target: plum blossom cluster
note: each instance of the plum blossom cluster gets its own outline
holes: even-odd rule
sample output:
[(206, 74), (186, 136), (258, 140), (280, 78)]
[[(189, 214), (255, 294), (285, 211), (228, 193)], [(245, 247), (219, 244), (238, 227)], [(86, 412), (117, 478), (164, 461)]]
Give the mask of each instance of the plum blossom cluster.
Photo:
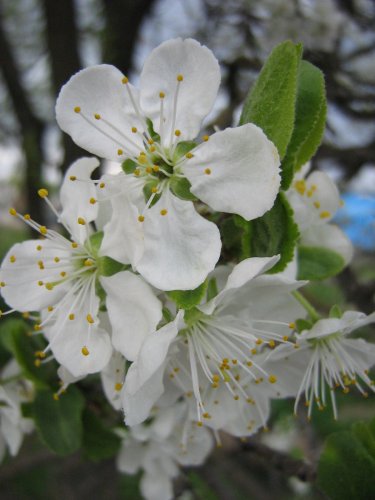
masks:
[[(375, 345), (349, 336), (352, 330), (375, 321), (375, 313), (368, 316), (353, 311), (336, 318), (308, 318), (304, 300), (298, 290), (305, 284), (290, 267), (288, 272), (271, 273), (280, 256), (254, 256), (233, 264), (220, 258), (222, 243), (216, 215), (236, 214), (247, 221), (261, 217), (272, 208), (280, 189), (280, 159), (276, 148), (259, 127), (250, 123), (199, 137), (204, 117), (211, 111), (220, 83), (220, 67), (211, 51), (192, 39), (163, 42), (145, 61), (138, 90), (118, 69), (104, 64), (79, 71), (62, 89), (56, 105), (57, 123), (80, 146), (96, 156), (78, 159), (65, 173), (57, 209), (45, 188), (38, 190), (63, 230), (58, 232), (11, 208), (9, 213), (32, 227), (38, 237), (12, 246), (0, 268), (1, 295), (10, 308), (3, 316), (15, 311), (32, 314), (35, 334), (45, 337), (45, 349), (37, 353), (37, 365), (54, 358), (60, 364), (59, 375), (63, 383), (55, 396), (57, 400), (70, 385), (93, 373), (100, 373), (104, 394), (114, 409), (125, 416), (125, 426), (118, 431), (123, 443), (117, 461), (120, 470), (129, 474), (142, 470), (141, 491), (150, 500), (173, 498), (172, 481), (181, 466), (202, 464), (223, 431), (243, 439), (268, 426), (272, 398), (296, 397), (295, 412), (303, 395), (310, 415), (315, 402), (319, 409), (331, 404), (336, 417), (335, 390), (348, 391), (354, 385), (364, 396), (375, 389), (368, 371), (375, 361)], [(336, 251), (348, 262), (352, 256), (351, 245), (338, 228), (328, 223), (340, 205), (337, 189), (323, 173), (298, 174), (287, 194), (301, 232), (301, 244), (324, 246)], [(0, 381), (1, 397), (6, 406), (0, 405), (1, 429), (10, 424), (8, 414), (18, 411), (10, 387)], [(122, 172), (92, 181), (91, 176), (100, 163), (97, 158), (119, 162)], [(11, 418), (19, 434), (22, 418)], [(19, 444), (8, 443), (13, 454)]]

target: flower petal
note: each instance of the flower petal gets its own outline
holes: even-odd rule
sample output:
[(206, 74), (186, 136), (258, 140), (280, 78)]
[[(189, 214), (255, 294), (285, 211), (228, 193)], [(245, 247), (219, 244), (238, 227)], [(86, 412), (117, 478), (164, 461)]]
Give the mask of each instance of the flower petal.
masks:
[(301, 245), (322, 247), (327, 248), (336, 252), (342, 256), (347, 265), (352, 260), (354, 249), (350, 240), (338, 226), (331, 224), (317, 224), (309, 227), (301, 233)]
[[(212, 52), (206, 47), (191, 39), (182, 40), (178, 38), (163, 43), (154, 49), (146, 61), (140, 78), (140, 99), (142, 110), (153, 122), (154, 128), (158, 133), (162, 132), (162, 143), (168, 146), (172, 133), (177, 129), (181, 131), (180, 140), (194, 139), (200, 131), (202, 120), (211, 111), (220, 83), (220, 69), (217, 61)], [(163, 115), (166, 121), (161, 132), (160, 118), (161, 100), (163, 104)], [(166, 95), (162, 100), (159, 96), (160, 91)], [(184, 79), (178, 83), (177, 79), (178, 75)], [(175, 124), (173, 122), (174, 112), (176, 112)], [(176, 92), (177, 96), (175, 105)]]
[[(128, 156), (136, 156), (143, 148), (141, 135), (131, 133), (132, 126), (142, 130), (142, 126), (139, 122), (125, 85), (121, 82), (124, 76), (116, 67), (108, 65), (99, 65), (82, 70), (73, 76), (62, 88), (56, 103), (56, 119), (61, 129), (69, 134), (77, 144), (91, 153), (103, 158), (116, 161), (123, 158), (117, 151), (121, 150)], [(137, 100), (135, 89), (131, 87), (131, 91)]]
[(145, 247), (143, 256), (137, 265), (137, 270), (154, 286), (162, 290), (184, 290), (193, 289), (199, 286), (213, 269), (220, 255), (221, 244), (219, 231), (215, 224), (206, 220), (197, 213), (192, 202), (181, 200), (173, 195), (167, 190), (153, 207), (145, 212), (144, 229)]
[(99, 161), (95, 158), (81, 158), (72, 164), (66, 172), (60, 192), (60, 199), (63, 210), (60, 215), (60, 219), (68, 228), (75, 240), (83, 244), (87, 236), (87, 229), (77, 222), (79, 217), (83, 218), (87, 223), (96, 219), (98, 212), (98, 205), (96, 202), (96, 187), (90, 180), (93, 170), (99, 166)]
[(100, 281), (107, 294), (106, 303), (110, 322), (112, 326), (112, 342), (116, 350), (120, 352), (130, 361), (134, 361), (137, 356), (143, 341), (147, 336), (156, 330), (157, 325), (162, 317), (162, 304), (154, 295), (149, 285), (144, 282), (143, 279), (128, 271), (124, 271), (107, 278), (101, 277)]
[(212, 135), (208, 142), (202, 144), (192, 151), (194, 156), (183, 164), (183, 172), (191, 183), (191, 192), (215, 210), (225, 212), (238, 214), (248, 220), (259, 217), (272, 207), (280, 186), (279, 166), (280, 162), (276, 148), (267, 138), (261, 129), (253, 124), (248, 124), (235, 128), (228, 128)]

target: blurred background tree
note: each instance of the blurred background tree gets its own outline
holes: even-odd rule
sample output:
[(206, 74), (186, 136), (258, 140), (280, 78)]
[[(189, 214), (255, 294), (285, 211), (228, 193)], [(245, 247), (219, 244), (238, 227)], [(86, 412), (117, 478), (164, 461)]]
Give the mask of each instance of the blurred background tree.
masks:
[[(218, 101), (206, 124), (208, 129), (214, 126), (224, 128), (237, 122), (241, 104), (271, 48), (285, 39), (303, 43), (305, 57), (325, 72), (329, 109), (325, 139), (312, 165), (327, 170), (348, 194), (344, 196), (348, 205), (338, 219), (361, 250), (361, 257), (335, 281), (310, 287), (311, 298), (326, 310), (334, 302), (349, 303), (366, 312), (374, 310), (374, 278), (373, 255), (375, 244), (375, 3), (371, 0), (30, 0), (0, 0), (0, 194), (1, 254), (17, 239), (24, 233), (7, 214), (9, 206), (14, 205), (21, 211), (30, 212), (37, 221), (46, 222), (46, 213), (36, 192), (42, 186), (58, 186), (62, 173), (74, 159), (87, 154), (75, 145), (68, 136), (59, 131), (54, 119), (54, 103), (61, 86), (80, 68), (104, 62), (115, 65), (135, 82), (147, 53), (164, 40), (178, 36), (195, 38), (212, 49), (221, 64), (223, 79)], [(266, 467), (269, 456), (261, 446), (238, 455), (236, 444), (229, 460), (216, 454), (199, 475), (187, 473), (186, 477), (197, 498), (253, 498), (266, 499), (299, 497), (305, 491), (300, 482), (290, 490), (283, 460), (270, 471)], [(0, 479), (8, 479), (9, 487), (3, 498), (80, 498), (94, 494), (93, 498), (101, 498), (102, 493), (95, 493), (99, 479), (80, 481), (87, 474), (99, 474), (103, 484), (114, 481), (112, 461), (102, 467), (79, 465), (75, 457), (60, 470), (56, 461), (44, 472), (67, 482), (59, 494), (42, 493), (38, 485), (26, 481), (26, 491), (11, 489), (16, 472), (36, 471), (31, 455), (0, 470)], [(304, 430), (289, 440), (310, 458), (316, 456), (318, 446), (314, 432), (324, 435), (328, 430), (318, 418), (317, 431), (299, 422), (296, 427)], [(296, 431), (289, 421), (281, 418), (278, 424), (286, 436)], [(105, 490), (108, 498), (137, 498), (137, 493), (122, 496), (115, 487), (112, 496)], [(51, 457), (43, 451), (39, 459), (43, 464)], [(73, 471), (79, 471), (79, 487)], [(256, 473), (251, 475), (247, 472), (250, 465)], [(227, 481), (222, 478), (228, 474), (233, 478)], [(291, 467), (291, 475), (296, 475), (295, 468)], [(232, 482), (240, 484), (236, 490)]]

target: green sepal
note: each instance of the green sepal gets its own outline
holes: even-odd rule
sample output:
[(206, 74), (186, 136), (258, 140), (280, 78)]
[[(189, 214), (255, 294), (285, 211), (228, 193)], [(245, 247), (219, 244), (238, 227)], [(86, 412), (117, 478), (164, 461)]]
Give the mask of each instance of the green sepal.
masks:
[(184, 322), (186, 323), (187, 327), (190, 327), (194, 325), (198, 321), (206, 315), (196, 307), (192, 307), (192, 308), (185, 311), (184, 316)]
[(325, 90), (325, 85), (323, 73), (313, 65), (306, 61), (301, 61), (298, 73), (298, 82), (295, 119), (293, 133), (287, 148), (286, 154), (282, 162), (282, 189), (288, 189), (292, 181), (295, 172), (299, 170), (315, 153), (322, 140), (325, 126), (327, 108)]
[(244, 239), (244, 234), (247, 230), (247, 225), (246, 221), (242, 218), (236, 215), (227, 217), (221, 222), (220, 227), (220, 231), (222, 239), (223, 245), (223, 252), (225, 256), (230, 260), (234, 259), (237, 260), (241, 258), (242, 250), (242, 243)]
[(336, 304), (332, 306), (329, 312), (329, 317), (332, 318), (336, 318), (340, 319), (342, 316), (342, 311), (339, 305)]
[(331, 249), (320, 247), (300, 246), (298, 249), (298, 279), (303, 280), (322, 280), (339, 274), (345, 267), (345, 261), (341, 255)]
[(269, 139), (274, 143), (278, 150), (281, 160), (284, 156), (293, 131), (295, 115), (295, 104), (297, 92), (297, 79), (299, 63), (302, 55), (302, 46), (294, 44), (290, 41), (285, 41), (274, 48), (264, 65), (254, 85), (250, 91), (245, 101), (240, 120), (240, 124), (253, 123), (261, 127)]
[(104, 256), (97, 259), (97, 267), (99, 275), (107, 277), (113, 276), (113, 275), (128, 269), (132, 266), (123, 264), (108, 256)]
[(331, 434), (327, 439), (319, 461), (317, 475), (317, 487), (332, 500), (368, 500), (375, 497), (375, 418), (368, 423), (358, 422), (352, 425), (350, 430), (345, 430)]
[(243, 229), (242, 240), (242, 259), (250, 257), (270, 257), (276, 255), (280, 255), (280, 260), (267, 272), (273, 274), (283, 271), (289, 262), (293, 259), (295, 246), (299, 236), (298, 226), (294, 221), (292, 208), (283, 193), (279, 193), (273, 207), (261, 217), (252, 221), (247, 222), (236, 216), (236, 223)]
[(185, 155), (196, 147), (198, 145), (193, 141), (183, 141), (178, 143), (175, 149), (174, 156), (173, 154), (174, 158), (175, 161)]
[(168, 323), (172, 321), (174, 319), (172, 314), (170, 310), (166, 307), (164, 306), (162, 309), (163, 319)]
[(153, 193), (152, 189), (158, 186), (159, 182), (159, 181), (155, 179), (155, 180), (151, 179), (144, 184), (143, 188), (143, 192), (146, 203), (147, 203), (151, 196), (154, 195), (152, 201), (149, 205), (149, 207), (151, 207), (160, 199), (161, 195), (161, 193)]
[(207, 293), (206, 298), (207, 296), (207, 302), (209, 301), (218, 295), (219, 292), (218, 291), (217, 282), (215, 278), (210, 278), (212, 279), (209, 279), (207, 287)]
[(126, 160), (122, 162), (121, 167), (125, 174), (133, 174), (135, 170), (137, 167), (137, 163), (134, 161), (130, 159), (126, 159)]
[(84, 407), (85, 401), (79, 390), (74, 386), (70, 386), (67, 391), (56, 400), (52, 391), (48, 390), (42, 390), (37, 392), (34, 400), (32, 412), (36, 428), (40, 437), (49, 449), (60, 455), (67, 455), (76, 451), (81, 447), (83, 431), (82, 424), (82, 414)]
[(199, 304), (205, 296), (208, 284), (207, 280), (194, 290), (184, 290), (182, 291), (178, 290), (166, 292), (167, 296), (173, 300), (176, 304), (179, 309), (183, 309), (188, 310)]
[(171, 181), (170, 182), (170, 188), (175, 195), (179, 198), (183, 200), (194, 201), (198, 199), (190, 192), (191, 185), (187, 178), (172, 177)]
[(13, 355), (20, 367), (22, 375), (34, 383), (37, 388), (48, 388), (56, 382), (56, 364), (52, 362), (38, 366), (34, 363), (38, 362), (38, 358), (34, 355), (38, 351), (43, 351), (47, 344), (41, 336), (31, 335), (32, 327), (27, 323), (20, 319), (10, 319), (0, 325), (0, 339), (5, 348)]
[(121, 443), (120, 438), (110, 429), (105, 426), (101, 419), (96, 416), (92, 411), (85, 409), (83, 413), (82, 424), (83, 422), (83, 440), (82, 447), (84, 456), (90, 460), (95, 462), (110, 458), (116, 455), (119, 450)]
[(309, 330), (312, 328), (313, 324), (312, 322), (305, 319), (298, 319), (295, 321), (297, 332), (300, 333), (305, 330)]

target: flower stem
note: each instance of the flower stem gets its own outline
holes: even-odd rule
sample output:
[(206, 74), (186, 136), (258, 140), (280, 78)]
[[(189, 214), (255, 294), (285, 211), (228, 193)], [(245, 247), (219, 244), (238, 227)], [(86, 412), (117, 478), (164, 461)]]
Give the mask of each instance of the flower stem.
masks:
[(292, 292), (293, 295), (296, 299), (304, 308), (308, 313), (313, 321), (318, 321), (321, 317), (319, 313), (317, 311), (310, 303), (300, 292), (296, 291)]

